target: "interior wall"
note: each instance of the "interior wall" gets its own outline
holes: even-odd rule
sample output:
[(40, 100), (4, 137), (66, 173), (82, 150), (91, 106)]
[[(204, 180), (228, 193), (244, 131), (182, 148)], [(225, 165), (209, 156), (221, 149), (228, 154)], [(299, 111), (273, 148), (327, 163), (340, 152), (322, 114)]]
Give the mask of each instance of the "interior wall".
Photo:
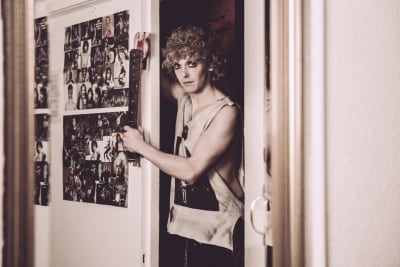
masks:
[(367, 0), (358, 0), (350, 1), (341, 0), (337, 1), (326, 1), (326, 93), (327, 189), (328, 263), (330, 267), (349, 266), (400, 266), (400, 244), (398, 240), (400, 233), (400, 214), (397, 207), (400, 202), (400, 138), (399, 86), (400, 82), (400, 2), (396, 0), (381, 1)]
[[(50, 231), (50, 209), (48, 206), (34, 205), (34, 254), (35, 266), (49, 267), (50, 261)], [(45, 1), (35, 1), (35, 10), (34, 15), (35, 19), (48, 15)], [(50, 177), (51, 181), (52, 179), (51, 175)]]

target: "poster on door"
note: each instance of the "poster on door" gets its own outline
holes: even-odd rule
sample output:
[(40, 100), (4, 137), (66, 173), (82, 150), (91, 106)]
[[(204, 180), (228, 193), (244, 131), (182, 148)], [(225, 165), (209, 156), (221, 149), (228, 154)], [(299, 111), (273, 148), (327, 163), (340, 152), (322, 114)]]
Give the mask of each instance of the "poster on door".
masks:
[(122, 130), (124, 118), (127, 112), (114, 112), (112, 113), (103, 113), (65, 116), (63, 128), (64, 133), (63, 156), (63, 164), (64, 168), (63, 181), (63, 196), (64, 200), (78, 201), (123, 207), (127, 207), (128, 171), (128, 162), (126, 152), (122, 141), (118, 133)]
[(65, 28), (64, 51), (63, 92), (64, 96), (63, 145), (63, 200), (127, 207), (128, 189), (128, 157), (119, 133), (127, 120), (129, 104), (129, 53), (128, 49), (129, 11), (123, 11), (71, 25)]
[(124, 11), (111, 15), (109, 15), (69, 26), (65, 29), (64, 52), (64, 106), (66, 112), (99, 108), (122, 107), (127, 106), (128, 100), (129, 74), (128, 76), (129, 66), (128, 37), (129, 25), (129, 15), (128, 11)]

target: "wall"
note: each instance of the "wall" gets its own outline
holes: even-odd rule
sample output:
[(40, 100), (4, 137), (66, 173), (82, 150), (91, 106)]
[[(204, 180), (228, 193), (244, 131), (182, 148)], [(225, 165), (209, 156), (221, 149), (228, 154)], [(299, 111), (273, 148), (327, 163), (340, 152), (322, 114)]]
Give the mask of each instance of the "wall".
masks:
[(400, 230), (398, 206), (400, 202), (400, 115), (399, 108), (400, 92), (399, 88), (400, 80), (400, 2), (396, 0), (381, 1), (365, 0), (343, 1), (326, 1), (326, 103), (327, 195), (328, 263), (330, 267), (351, 266), (400, 266), (399, 242)]
[[(34, 205), (34, 250), (35, 250), (34, 254), (35, 266), (39, 266), (48, 267), (50, 263), (50, 253), (51, 255), (50, 246), (50, 208), (47, 206)], [(47, 9), (44, 1), (35, 1), (35, 18), (39, 18), (47, 15)]]

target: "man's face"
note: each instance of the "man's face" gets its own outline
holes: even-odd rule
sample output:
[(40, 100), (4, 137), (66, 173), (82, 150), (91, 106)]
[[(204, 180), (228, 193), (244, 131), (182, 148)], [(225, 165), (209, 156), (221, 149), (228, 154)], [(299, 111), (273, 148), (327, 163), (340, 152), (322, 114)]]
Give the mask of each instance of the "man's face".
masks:
[(207, 68), (203, 62), (195, 61), (191, 58), (187, 57), (179, 60), (174, 64), (174, 71), (179, 83), (184, 89), (188, 93), (199, 93), (203, 90), (205, 86), (209, 85), (209, 77)]

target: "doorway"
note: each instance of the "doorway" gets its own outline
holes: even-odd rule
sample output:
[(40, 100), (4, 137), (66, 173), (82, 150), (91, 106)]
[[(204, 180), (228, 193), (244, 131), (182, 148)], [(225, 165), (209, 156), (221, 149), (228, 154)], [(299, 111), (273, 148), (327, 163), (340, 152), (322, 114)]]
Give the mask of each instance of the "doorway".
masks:
[[(217, 86), (234, 101), (242, 107), (242, 113), (244, 109), (244, 0), (231, 0), (227, 1), (217, 0), (164, 0), (160, 2), (160, 48), (165, 47), (166, 39), (170, 34), (172, 30), (183, 24), (198, 25), (208, 26), (217, 33), (220, 47), (224, 49), (224, 54), (227, 59), (227, 76), (217, 81)], [(159, 267), (170, 267), (168, 258), (169, 252), (168, 241), (168, 235), (166, 227), (169, 213), (169, 198), (171, 178), (163, 172), (160, 172), (160, 225), (159, 240), (160, 244), (159, 251)], [(170, 127), (175, 125), (176, 105), (161, 97), (160, 102), (160, 146), (161, 150), (169, 153), (173, 153), (174, 134), (174, 127)]]

